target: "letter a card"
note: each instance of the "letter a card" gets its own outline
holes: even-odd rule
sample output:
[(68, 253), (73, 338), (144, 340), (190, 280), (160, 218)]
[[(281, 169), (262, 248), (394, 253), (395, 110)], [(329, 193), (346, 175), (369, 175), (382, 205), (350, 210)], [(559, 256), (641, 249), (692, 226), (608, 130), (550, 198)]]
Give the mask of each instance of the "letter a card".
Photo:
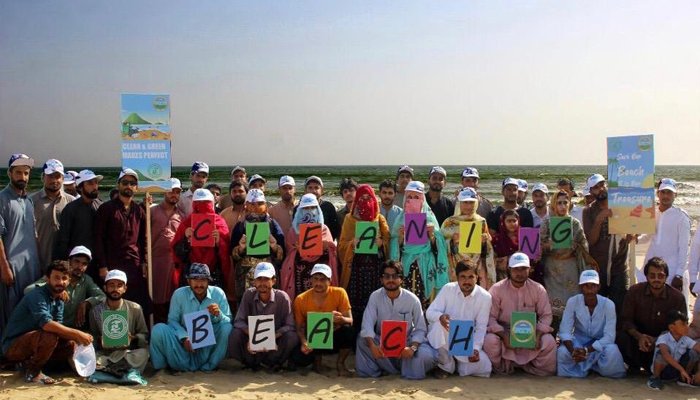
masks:
[(333, 349), (333, 314), (325, 312), (309, 312), (307, 315), (307, 336), (308, 346), (313, 349)]

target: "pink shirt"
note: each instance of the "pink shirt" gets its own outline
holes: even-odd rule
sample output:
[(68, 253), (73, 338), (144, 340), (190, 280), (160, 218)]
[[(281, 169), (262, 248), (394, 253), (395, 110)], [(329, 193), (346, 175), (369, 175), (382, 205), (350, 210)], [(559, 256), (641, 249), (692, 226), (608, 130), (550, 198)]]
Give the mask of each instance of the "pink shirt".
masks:
[(164, 304), (169, 302), (173, 292), (178, 287), (176, 282), (174, 282), (174, 262), (170, 245), (181, 222), (185, 217), (184, 213), (178, 206), (169, 217), (162, 203), (151, 208), (151, 216), (153, 279), (153, 302), (156, 304)]

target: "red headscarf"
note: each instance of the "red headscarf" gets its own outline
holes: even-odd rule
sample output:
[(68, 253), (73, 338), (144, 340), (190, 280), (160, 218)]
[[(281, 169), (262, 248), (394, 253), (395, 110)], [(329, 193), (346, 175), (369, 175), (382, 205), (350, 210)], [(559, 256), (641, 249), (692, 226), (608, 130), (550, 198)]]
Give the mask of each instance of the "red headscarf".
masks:
[[(353, 202), (351, 211), (352, 215), (359, 217), (360, 220), (365, 221), (374, 221), (379, 213), (379, 205), (373, 188), (367, 184), (363, 184), (358, 187), (356, 191), (355, 199)], [(369, 199), (361, 199), (365, 195), (369, 195)]]
[[(497, 257), (502, 257), (509, 256), (518, 251), (519, 247), (517, 234), (514, 241), (510, 238), (505, 222), (505, 216), (506, 212), (505, 211), (501, 214), (500, 221), (499, 230), (493, 238), (492, 245)], [(515, 216), (520, 224), (520, 215), (515, 211)]]
[[(189, 258), (190, 263), (196, 262), (208, 265), (211, 270), (215, 268), (220, 268), (224, 278), (224, 282), (228, 282), (228, 277), (230, 270), (230, 265), (229, 242), (230, 239), (228, 226), (223, 218), (215, 213), (214, 203), (210, 201), (193, 201), (192, 205), (193, 209), (192, 213), (185, 218), (179, 226), (171, 243), (171, 248), (185, 237), (185, 231), (192, 226), (192, 215), (197, 214), (214, 214), (215, 226), (219, 233), (218, 249), (213, 247), (191, 247)], [(184, 261), (178, 258), (173, 249), (173, 257), (176, 264), (181, 265)], [(177, 274), (181, 273), (181, 269), (176, 271)]]

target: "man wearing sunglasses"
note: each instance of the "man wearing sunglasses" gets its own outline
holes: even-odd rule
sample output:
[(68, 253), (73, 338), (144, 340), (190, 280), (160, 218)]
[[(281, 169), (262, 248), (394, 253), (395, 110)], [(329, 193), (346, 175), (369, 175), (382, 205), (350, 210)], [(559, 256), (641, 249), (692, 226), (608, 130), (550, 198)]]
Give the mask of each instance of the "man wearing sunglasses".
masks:
[[(426, 340), (427, 329), (420, 301), (417, 296), (407, 290), (401, 288), (403, 267), (400, 261), (388, 260), (383, 263), (381, 279), (383, 287), (375, 291), (371, 294), (363, 315), (361, 332), (357, 340), (356, 357), (357, 374), (361, 377), (371, 377), (376, 378), (384, 374), (401, 374), (404, 379), (423, 379), (435, 365), (433, 352)], [(381, 348), (380, 341), (382, 321), (408, 321), (406, 345), (398, 357), (387, 357)]]
[(125, 168), (120, 173), (117, 183), (119, 193), (117, 198), (106, 202), (97, 210), (95, 249), (95, 257), (98, 263), (100, 279), (104, 280), (110, 270), (118, 269), (126, 273), (130, 289), (123, 298), (138, 303), (144, 310), (144, 317), (149, 318), (151, 302), (143, 272), (143, 265), (146, 261), (146, 229), (145, 210), (134, 201), (133, 197), (138, 187), (138, 175), (133, 169)]
[[(650, 243), (645, 259), (645, 263), (653, 257), (661, 257), (669, 267), (669, 273), (667, 277), (667, 283), (684, 294), (687, 305), (689, 302), (689, 286), (690, 282), (687, 262), (690, 243), (690, 219), (685, 210), (673, 205), (678, 193), (678, 184), (674, 179), (664, 178), (659, 181), (657, 190), (658, 204), (655, 215), (656, 221), (656, 234), (646, 235), (640, 239), (640, 243)], [(638, 269), (636, 273), (638, 282), (646, 281), (645, 277)], [(687, 314), (687, 310), (680, 310)]]

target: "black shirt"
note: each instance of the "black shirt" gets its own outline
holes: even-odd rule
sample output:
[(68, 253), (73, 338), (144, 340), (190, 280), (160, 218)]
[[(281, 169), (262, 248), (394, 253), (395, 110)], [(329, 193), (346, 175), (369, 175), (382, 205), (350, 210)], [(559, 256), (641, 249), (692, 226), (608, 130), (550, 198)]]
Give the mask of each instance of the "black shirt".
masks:
[(100, 199), (93, 200), (91, 204), (87, 204), (81, 197), (65, 205), (60, 218), (60, 227), (56, 237), (53, 252), (53, 259), (58, 260), (67, 260), (70, 252), (75, 246), (82, 245), (94, 252), (94, 229), (97, 211), (102, 202)]
[(426, 193), (426, 199), (428, 204), (430, 208), (433, 212), (439, 224), (437, 228), (441, 227), (443, 222), (449, 217), (453, 216), (455, 211), (455, 202), (452, 200), (442, 195), (440, 196), (435, 204), (431, 203), (429, 193)]
[[(498, 206), (498, 207), (491, 211), (487, 218), (487, 222), (489, 229), (499, 232), (500, 220), (501, 216), (505, 210), (502, 206)], [(520, 227), (533, 227), (534, 224), (532, 214), (530, 210), (524, 207), (520, 207), (516, 209), (516, 211), (520, 218)]]

